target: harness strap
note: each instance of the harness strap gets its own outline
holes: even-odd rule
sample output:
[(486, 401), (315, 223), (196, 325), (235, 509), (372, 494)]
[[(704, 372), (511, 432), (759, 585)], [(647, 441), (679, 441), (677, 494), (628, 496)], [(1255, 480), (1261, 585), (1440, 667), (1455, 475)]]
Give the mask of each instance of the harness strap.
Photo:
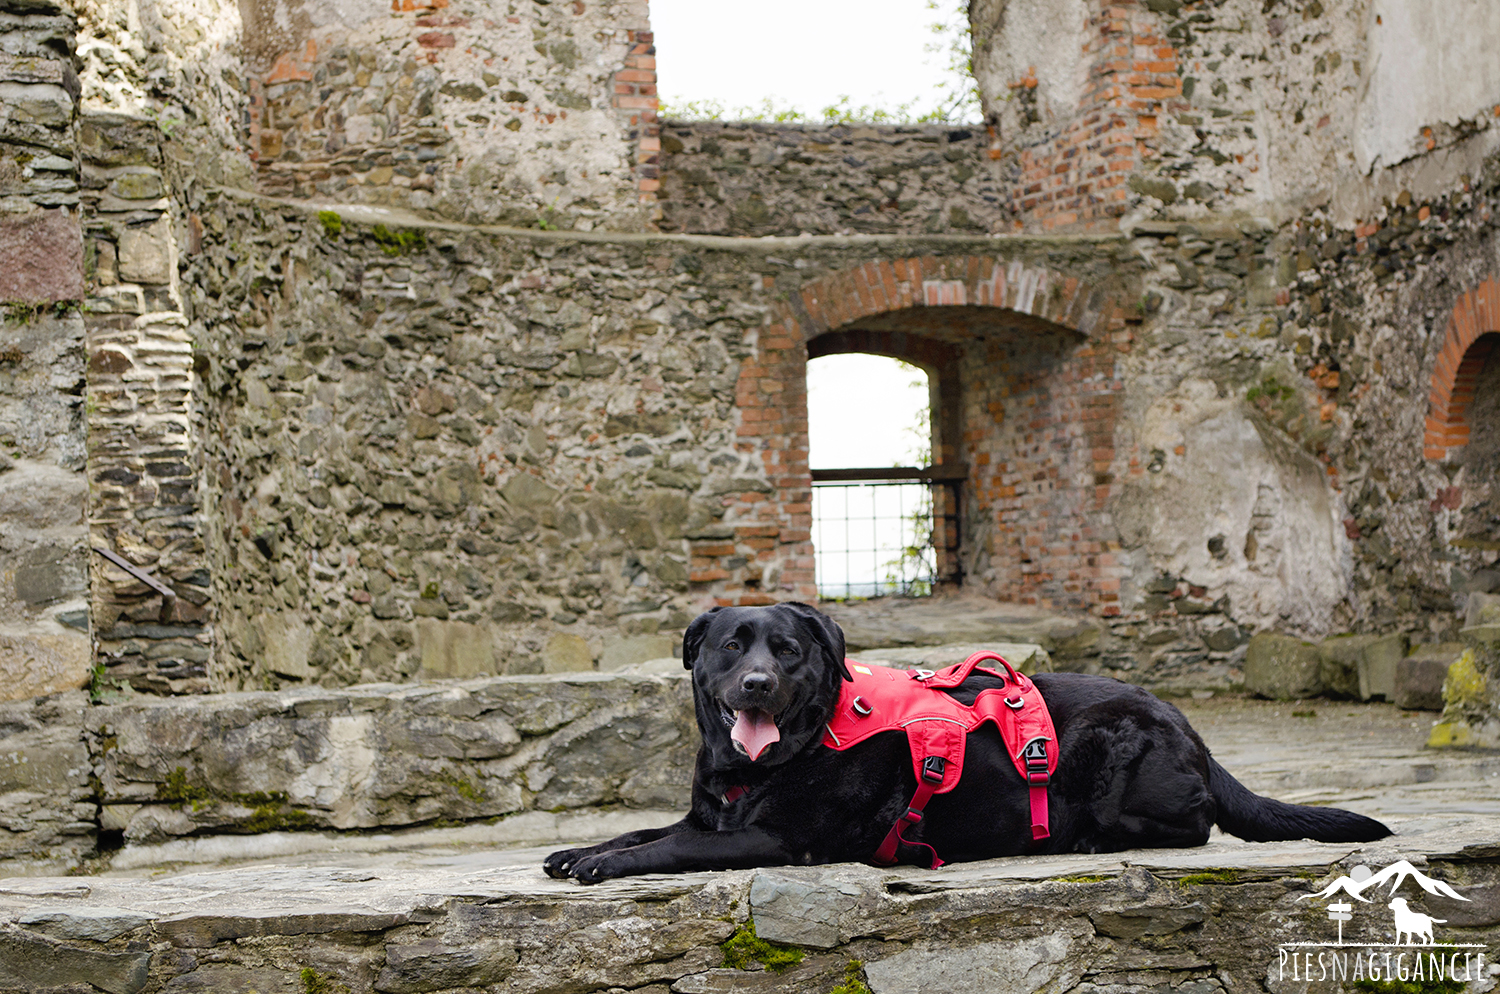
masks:
[(1025, 760), (1031, 818), (1031, 828), (1033, 843), (1050, 837), (1048, 799), (1047, 789), (1050, 779), (1048, 768), (1047, 738), (1037, 737), (1028, 742), (1022, 750), (1022, 756)]
[(897, 861), (896, 855), (898, 843), (926, 849), (930, 855), (930, 869), (936, 869), (945, 864), (930, 844), (907, 841), (902, 834), (903, 829), (922, 821), (924, 807), (942, 784), (946, 760), (941, 756), (929, 756), (924, 759), (922, 776), (905, 813), (897, 819), (874, 854), (873, 861), (879, 865), (894, 865)]

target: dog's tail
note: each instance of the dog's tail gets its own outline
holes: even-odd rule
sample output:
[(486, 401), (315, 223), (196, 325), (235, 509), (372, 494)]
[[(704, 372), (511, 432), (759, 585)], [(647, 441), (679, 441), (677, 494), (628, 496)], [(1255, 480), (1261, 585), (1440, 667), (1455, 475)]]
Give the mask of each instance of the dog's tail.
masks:
[(1301, 839), (1305, 838), (1329, 843), (1366, 842), (1390, 836), (1392, 831), (1379, 821), (1342, 809), (1290, 804), (1254, 794), (1210, 757), (1209, 762), (1209, 786), (1217, 806), (1217, 825), (1224, 831), (1247, 841), (1262, 842)]

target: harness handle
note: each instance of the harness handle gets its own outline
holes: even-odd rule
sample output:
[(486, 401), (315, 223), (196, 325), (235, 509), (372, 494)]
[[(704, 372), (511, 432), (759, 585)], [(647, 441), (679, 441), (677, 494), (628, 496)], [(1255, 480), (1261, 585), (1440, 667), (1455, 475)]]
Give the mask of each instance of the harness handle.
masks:
[(1018, 687), (1024, 687), (1024, 679), (1009, 662), (999, 654), (991, 650), (982, 650), (971, 655), (962, 663), (935, 674), (925, 670), (908, 671), (912, 678), (922, 681), (926, 686), (934, 688), (950, 688), (959, 686), (972, 672), (981, 661), (993, 660), (1002, 664), (1009, 675), (1009, 680)]

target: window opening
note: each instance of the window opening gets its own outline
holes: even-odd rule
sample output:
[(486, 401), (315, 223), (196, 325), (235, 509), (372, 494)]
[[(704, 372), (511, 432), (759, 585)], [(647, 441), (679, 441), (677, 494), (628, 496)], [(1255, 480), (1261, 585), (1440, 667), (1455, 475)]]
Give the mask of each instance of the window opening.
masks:
[[(813, 358), (808, 365), (809, 460), (813, 468), (813, 537), (818, 595), (828, 599), (890, 595), (919, 596), (929, 595), (939, 581), (937, 552), (934, 546), (934, 483), (942, 475), (931, 466), (931, 399), (927, 374), (918, 367), (884, 356), (850, 353)], [(956, 506), (951, 499), (944, 502), (945, 508)]]

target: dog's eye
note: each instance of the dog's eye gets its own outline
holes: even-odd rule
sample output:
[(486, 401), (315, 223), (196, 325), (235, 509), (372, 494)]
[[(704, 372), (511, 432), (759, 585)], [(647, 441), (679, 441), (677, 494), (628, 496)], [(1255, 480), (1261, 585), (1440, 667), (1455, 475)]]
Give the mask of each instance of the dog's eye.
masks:
[(798, 655), (798, 649), (794, 646), (785, 646), (779, 650), (779, 655), (784, 656), (793, 656)]
[(740, 647), (737, 641), (731, 640), (724, 644), (724, 650), (734, 651), (738, 651)]

